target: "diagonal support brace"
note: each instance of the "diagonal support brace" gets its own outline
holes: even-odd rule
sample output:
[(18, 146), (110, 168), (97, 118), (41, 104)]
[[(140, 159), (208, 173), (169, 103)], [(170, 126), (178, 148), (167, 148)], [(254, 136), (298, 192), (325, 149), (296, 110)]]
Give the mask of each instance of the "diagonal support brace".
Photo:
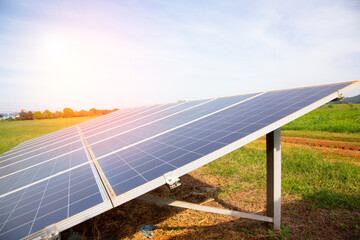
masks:
[(200, 205), (181, 201), (177, 201), (169, 199), (166, 199), (149, 195), (150, 194), (145, 194), (137, 198), (144, 201), (151, 202), (159, 204), (172, 206), (201, 211), (220, 214), (244, 218), (261, 221), (268, 222), (273, 222), (273, 218), (265, 216), (254, 214), (225, 209), (218, 208)]

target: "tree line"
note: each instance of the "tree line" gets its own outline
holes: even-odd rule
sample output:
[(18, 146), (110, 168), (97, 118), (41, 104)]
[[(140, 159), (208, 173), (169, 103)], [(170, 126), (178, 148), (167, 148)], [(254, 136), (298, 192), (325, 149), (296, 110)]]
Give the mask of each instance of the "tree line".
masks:
[(46, 110), (42, 112), (38, 111), (32, 112), (31, 111), (25, 112), (21, 112), (19, 115), (19, 119), (17, 120), (27, 120), (42, 119), (63, 118), (77, 117), (94, 116), (98, 116), (107, 114), (117, 110), (119, 109), (109, 110), (100, 110), (93, 108), (88, 111), (85, 110), (75, 111), (70, 108), (64, 108), (62, 112), (60, 111), (52, 112), (48, 110)]

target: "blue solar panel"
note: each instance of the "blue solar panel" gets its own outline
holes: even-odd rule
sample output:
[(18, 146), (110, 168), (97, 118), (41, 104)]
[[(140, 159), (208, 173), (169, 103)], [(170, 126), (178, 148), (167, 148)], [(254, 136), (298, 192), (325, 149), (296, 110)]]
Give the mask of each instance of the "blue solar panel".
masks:
[(74, 126), (70, 126), (70, 127), (57, 131), (29, 140), (24, 142), (21, 147), (27, 147), (32, 145), (33, 144), (38, 144), (39, 142), (43, 142), (55, 139), (62, 136), (67, 135), (72, 133), (72, 134), (76, 133), (76, 129)]
[(40, 180), (67, 170), (88, 162), (88, 159), (84, 148), (75, 151), (67, 154), (61, 155), (49, 160), (44, 163), (39, 162), (40, 164), (36, 163), (31, 165), (31, 163), (27, 164), (22, 168), (18, 166), (14, 169), (10, 169), (4, 168), (2, 172), (7, 174), (1, 175), (0, 180), (0, 196), (6, 193), (25, 186)]
[(101, 126), (105, 124), (110, 123), (119, 119), (127, 118), (153, 109), (155, 109), (159, 106), (146, 106), (144, 107), (140, 107), (129, 109), (122, 110), (122, 109), (119, 110), (109, 114), (81, 123), (79, 125), (84, 131), (90, 129), (90, 130), (99, 126)]
[(9, 158), (12, 158), (28, 152), (33, 150), (37, 150), (40, 147), (46, 146), (69, 138), (72, 137), (77, 137), (77, 139), (79, 139), (79, 135), (76, 129), (76, 127), (70, 127), (72, 128), (66, 131), (66, 132), (60, 130), (50, 134), (44, 135), (41, 137), (35, 138), (33, 141), (29, 142), (25, 142), (26, 144), (19, 146), (16, 150), (5, 153), (0, 156), (0, 162)]
[(0, 163), (0, 176), (3, 176), (7, 174), (12, 173), (25, 168), (33, 166), (33, 165), (48, 161), (53, 158), (55, 158), (59, 156), (79, 149), (83, 147), (83, 144), (80, 140), (76, 142), (71, 144), (48, 150), (49, 149), (44, 149), (44, 151), (43, 152), (36, 155), (22, 157), (24, 156), (17, 157), (7, 160), (6, 159)]
[[(116, 194), (120, 195), (132, 189), (164, 175), (166, 173), (186, 165), (223, 147), (247, 136), (252, 133), (261, 129), (325, 97), (348, 84), (339, 84), (316, 87), (270, 92), (264, 94), (187, 125), (146, 141), (137, 145), (104, 157), (98, 156), (100, 165)], [(142, 137), (142, 131), (134, 131), (126, 135), (136, 140)], [(125, 144), (130, 142), (123, 141)]]
[(43, 154), (48, 153), (51, 155), (49, 152), (59, 149), (60, 152), (65, 152), (82, 147), (82, 143), (78, 134), (77, 136), (71, 137), (65, 140), (63, 140), (59, 139), (58, 141), (50, 143), (45, 144), (41, 144), (41, 146), (28, 148), (25, 151), (19, 152), (15, 155), (11, 156), (8, 156), (1, 161), (0, 163), (0, 167), (8, 165), (10, 163), (18, 162), (19, 161)]
[[(160, 185), (155, 184), (147, 188), (143, 187), (167, 173), (182, 170), (182, 174), (193, 170), (190, 165), (203, 159), (199, 166), (214, 159), (206, 160), (212, 153), (223, 154), (222, 149), (232, 146), (239, 147), (258, 133), (266, 133), (274, 130), (289, 121), (311, 110), (315, 102), (323, 104), (326, 97), (352, 83), (336, 84), (253, 94), (206, 100), (123, 109), (59, 131), (25, 142), (12, 150), (0, 156), (0, 239), (18, 239), (40, 231), (51, 224), (77, 218), (65, 226), (69, 227), (83, 221), (88, 217), (99, 214), (112, 206), (98, 207), (109, 203), (107, 197), (113, 191), (117, 196), (111, 200), (115, 206), (120, 202), (125, 202)], [(93, 153), (100, 166), (96, 171), (91, 159)], [(112, 189), (104, 185), (103, 181), (109, 182)], [(97, 171), (105, 173), (101, 180)], [(96, 210), (89, 211), (94, 205)], [(103, 190), (108, 189), (107, 195)], [(163, 180), (157, 183), (163, 184)]]
[(54, 223), (59, 222), (97, 205), (103, 202), (103, 201), (89, 164), (76, 169), (54, 177), (50, 179), (28, 187), (24, 189), (0, 198), (0, 239), (19, 239), (38, 231)]
[(163, 132), (180, 125), (212, 113), (230, 105), (235, 104), (253, 96), (253, 95), (245, 95), (226, 98), (221, 98), (211, 101), (205, 102), (207, 103), (201, 102), (203, 104), (187, 110), (159, 120), (157, 121), (149, 122), (145, 125), (146, 122), (141, 121), (124, 126), (120, 126), (117, 131), (114, 129), (107, 133), (96, 135), (86, 139), (91, 146), (91, 148), (96, 157), (99, 157), (105, 154), (121, 148)]
[[(144, 112), (140, 115), (138, 115), (128, 118), (122, 119), (122, 118), (117, 121), (114, 121), (109, 124), (102, 126), (91, 131), (83, 131), (86, 138), (89, 144), (91, 144), (97, 140), (95, 139), (103, 139), (128, 130), (148, 123), (170, 115), (205, 102), (206, 101), (192, 101), (194, 102), (189, 102), (182, 104), (169, 104), (159, 108), (153, 109), (153, 111), (148, 111)], [(94, 138), (90, 136), (95, 135)]]

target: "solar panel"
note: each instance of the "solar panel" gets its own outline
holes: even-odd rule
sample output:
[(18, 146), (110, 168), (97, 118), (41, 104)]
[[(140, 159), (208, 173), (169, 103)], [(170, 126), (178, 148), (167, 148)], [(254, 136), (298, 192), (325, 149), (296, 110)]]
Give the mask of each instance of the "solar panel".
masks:
[[(93, 152), (96, 157), (99, 157), (105, 153), (108, 153), (121, 148), (126, 147), (136, 142), (155, 136), (155, 135), (168, 130), (174, 127), (196, 119), (207, 114), (217, 111), (225, 107), (231, 106), (233, 104), (237, 104), (245, 99), (252, 97), (253, 95), (245, 95), (241, 96), (238, 96), (227, 98), (212, 99), (207, 101), (185, 103), (182, 107), (188, 107), (177, 112), (170, 111), (168, 115), (162, 114), (156, 118), (151, 117), (151, 118), (140, 119), (137, 121), (114, 128), (109, 131), (105, 131), (93, 136), (86, 136), (87, 140), (90, 145)], [(198, 104), (194, 106), (193, 104)]]
[[(136, 197), (138, 193), (136, 188), (148, 183), (151, 191), (154, 185), (150, 181), (163, 181), (163, 175), (170, 171), (183, 172), (177, 177), (196, 169), (199, 165), (194, 168), (186, 165), (198, 160), (203, 161), (205, 165), (208, 161), (205, 157), (211, 153), (240, 140), (241, 145), (237, 144), (235, 149), (247, 143), (245, 139), (252, 134), (281, 120), (309, 105), (346, 86), (345, 84), (335, 86), (331, 85), (318, 87), (269, 92), (201, 119), (197, 121), (193, 121), (183, 127), (176, 127), (171, 131), (164, 132), (156, 137), (124, 149), (119, 148), (112, 153), (97, 157), (100, 165), (115, 192), (119, 196), (113, 201), (120, 204), (127, 200), (132, 195), (131, 190)], [(140, 138), (140, 131), (132, 134)]]
[[(14, 164), (8, 168), (2, 168), (0, 182), (0, 195), (4, 194), (13, 190), (21, 188), (25, 186), (62, 172), (88, 163), (88, 159), (84, 148), (72, 152), (63, 154), (56, 157), (37, 162), (32, 159), (23, 163), (19, 166), (14, 167)], [(36, 156), (34, 159), (37, 160)]]
[(45, 228), (54, 223), (59, 231), (64, 230), (103, 212), (150, 191), (166, 183), (165, 175), (179, 177), (240, 147), (272, 131), (327, 102), (339, 97), (339, 90), (345, 91), (359, 82), (343, 83), (219, 98), (123, 109), (44, 136), (27, 141), (0, 156), (0, 239), (16, 239), (28, 236), (32, 238), (46, 234)]
[(108, 199), (106, 202), (102, 197), (89, 163), (88, 164), (61, 174), (27, 187), (26, 188), (12, 193), (0, 198), (0, 239), (20, 239), (37, 232), (52, 223), (56, 223), (66, 219), (83, 217), (84, 219), (94, 216), (90, 211), (96, 208), (96, 211), (105, 211), (112, 207)]

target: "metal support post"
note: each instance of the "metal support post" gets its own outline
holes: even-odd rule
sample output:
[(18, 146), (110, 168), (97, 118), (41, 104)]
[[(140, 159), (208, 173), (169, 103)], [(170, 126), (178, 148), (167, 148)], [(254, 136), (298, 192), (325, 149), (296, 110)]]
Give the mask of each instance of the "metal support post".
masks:
[(279, 229), (281, 224), (281, 132), (280, 127), (272, 132), (268, 133), (266, 136), (267, 168), (267, 211), (266, 216), (273, 218), (273, 225), (275, 229)]

